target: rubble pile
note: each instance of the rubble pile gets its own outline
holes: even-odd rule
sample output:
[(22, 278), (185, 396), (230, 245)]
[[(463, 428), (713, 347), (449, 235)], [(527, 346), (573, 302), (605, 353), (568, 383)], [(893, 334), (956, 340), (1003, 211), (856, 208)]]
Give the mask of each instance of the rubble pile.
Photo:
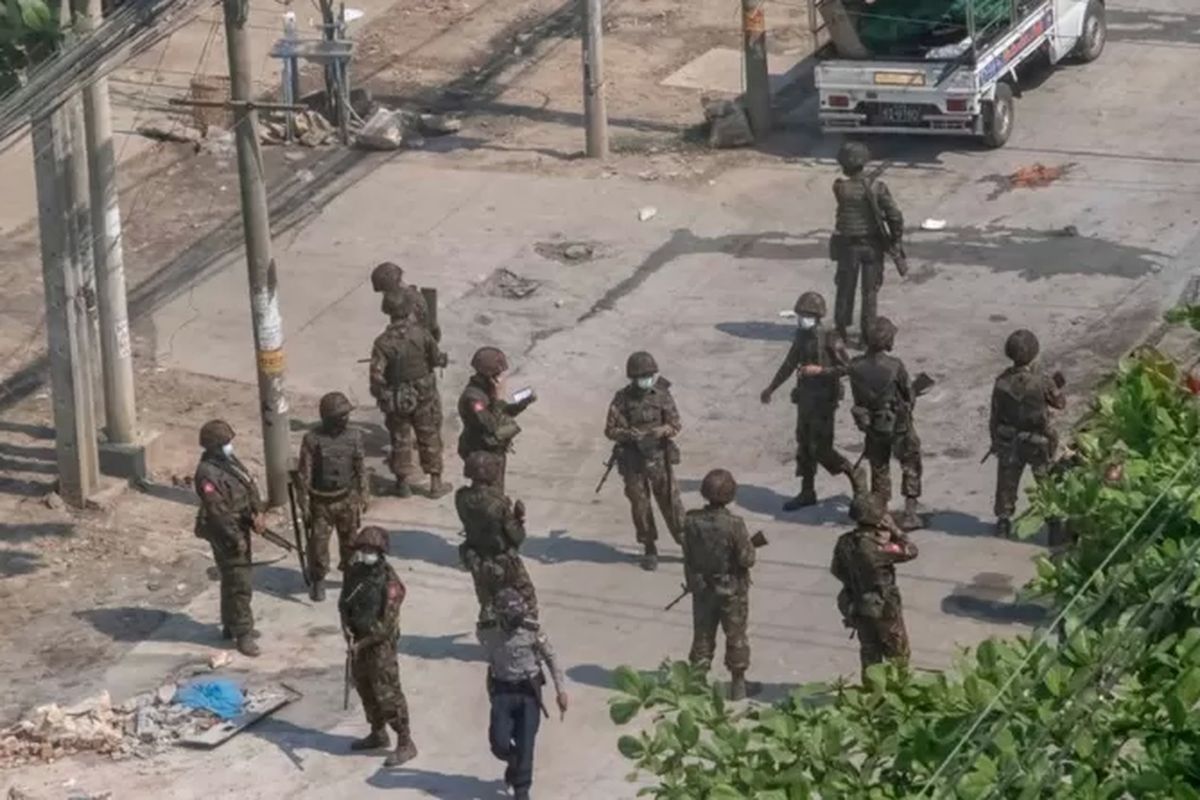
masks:
[(214, 714), (172, 703), (177, 689), (174, 684), (166, 684), (155, 691), (141, 694), (118, 706), (113, 706), (108, 691), (68, 708), (53, 704), (36, 707), (18, 722), (0, 732), (0, 769), (31, 763), (48, 762), (77, 753), (92, 752), (118, 759), (130, 757), (146, 757), (181, 739), (201, 733), (220, 721)]

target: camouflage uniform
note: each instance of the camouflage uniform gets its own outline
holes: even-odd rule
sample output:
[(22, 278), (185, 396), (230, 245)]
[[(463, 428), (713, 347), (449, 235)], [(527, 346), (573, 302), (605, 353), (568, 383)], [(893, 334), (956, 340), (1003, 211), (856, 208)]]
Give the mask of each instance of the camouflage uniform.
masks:
[(675, 541), (680, 542), (684, 511), (671, 465), (679, 463), (679, 451), (673, 440), (681, 430), (681, 420), (666, 379), (658, 378), (650, 389), (642, 389), (632, 384), (625, 386), (616, 393), (609, 407), (605, 429), (606, 437), (615, 442), (616, 465), (623, 479), (638, 542), (646, 546), (648, 554), (657, 540), (657, 530), (652, 508), (651, 496), (656, 501), (668, 529)]
[(389, 467), (397, 479), (398, 486), (407, 485), (413, 473), (411, 452), (415, 435), (421, 468), (436, 484), (443, 472), (442, 411), (434, 369), (446, 363), (434, 339), (427, 330), (405, 318), (400, 318), (392, 323), (375, 341), (370, 362), (370, 382), (371, 392), (384, 414), (391, 441)]
[(689, 657), (692, 664), (707, 670), (714, 656), (716, 631), (719, 623), (724, 631), (726, 640), (725, 664), (731, 673), (744, 673), (749, 667), (750, 651), (747, 631), (750, 577), (749, 571), (755, 562), (755, 551), (743, 520), (723, 507), (711, 505), (703, 509), (687, 511), (684, 519), (683, 536), (685, 570), (693, 601), (693, 641)]
[(405, 587), (391, 565), (382, 556), (375, 565), (352, 564), (346, 572), (339, 602), (342, 626), (357, 647), (351, 666), (351, 677), (362, 702), (365, 716), (373, 731), (384, 731), (389, 724), (397, 734), (400, 746), (411, 743), (408, 706), (401, 686), (397, 653), (397, 644), (400, 632), (400, 608), (406, 593)]
[(396, 299), (394, 295), (398, 294), (403, 295), (410, 308), (408, 319), (415, 325), (428, 331), (436, 342), (440, 342), (441, 336), (441, 328), (434, 320), (424, 296), (419, 288), (410, 284), (402, 284), (401, 286), (385, 291), (382, 305), (385, 315)]
[(326, 422), (308, 433), (303, 438), (298, 461), (298, 472), (308, 511), (308, 539), (306, 546), (310, 582), (315, 584), (323, 580), (329, 571), (329, 547), (332, 530), (337, 532), (339, 562), (337, 568), (343, 571), (349, 557), (350, 543), (359, 527), (361, 509), (368, 494), (365, 466), (365, 453), (361, 435), (357, 430), (345, 428), (335, 433)]
[(458, 444), (458, 453), (465, 461), (472, 452), (485, 451), (499, 456), (502, 464), (497, 488), (503, 492), (507, 455), (520, 429), (514, 418), (526, 409), (530, 402), (512, 403), (500, 398), (493, 397), (493, 388), (489, 378), (478, 374), (471, 377), (458, 402), (458, 411), (463, 425)]
[[(1037, 338), (1027, 331), (1018, 331), (1011, 336), (1006, 350), (1012, 351), (1016, 339), (1023, 333), (1032, 341), (1026, 342), (1027, 351), (1014, 358), (1015, 363), (997, 378), (993, 389), (989, 427), (992, 449), (997, 459), (997, 481), (994, 509), (1001, 535), (1007, 535), (1011, 517), (1015, 511), (1020, 481), (1026, 466), (1030, 468), (1036, 480), (1040, 482), (1046, 475), (1055, 457), (1057, 437), (1050, 425), (1050, 409), (1063, 409), (1066, 403), (1065, 395), (1054, 379), (1042, 373), (1033, 361), (1037, 351)], [(1053, 522), (1051, 531), (1057, 535), (1057, 521)]]
[(840, 536), (835, 546), (831, 569), (832, 573), (844, 586), (838, 596), (838, 606), (846, 625), (856, 632), (860, 645), (860, 659), (864, 677), (867, 666), (889, 659), (906, 663), (911, 653), (903, 616), (900, 592), (896, 584), (895, 565), (917, 558), (917, 547), (882, 521), (881, 516), (860, 518), (859, 527)]
[(848, 371), (855, 408), (853, 413), (856, 424), (865, 435), (865, 451), (871, 472), (871, 491), (886, 504), (892, 496), (890, 461), (894, 457), (899, 461), (902, 473), (901, 489), (903, 496), (914, 504), (921, 494), (922, 465), (921, 444), (913, 423), (912, 414), (914, 398), (908, 374), (901, 360), (883, 351), (869, 351), (851, 362)]
[(455, 493), (455, 505), (467, 539), (459, 548), (461, 561), (471, 574), (480, 608), (480, 620), (487, 619), (496, 593), (505, 588), (515, 589), (522, 597), (531, 617), (537, 618), (537, 601), (535, 588), (517, 549), (526, 537), (523, 518), (508, 497), (495, 485), (478, 484), (461, 488)]
[[(853, 319), (856, 285), (861, 280), (862, 301), (860, 315), (860, 331), (865, 332), (876, 317), (878, 292), (883, 282), (884, 253), (890, 244), (899, 242), (903, 231), (903, 217), (884, 181), (869, 179), (862, 172), (869, 156), (862, 145), (852, 143), (838, 155), (847, 176), (834, 180), (833, 191), (837, 203), (835, 236), (831, 244), (831, 256), (837, 261), (835, 312), (835, 326), (844, 339)], [(889, 230), (881, 231), (872, 202), (871, 195)]]
[(200, 460), (194, 475), (194, 486), (201, 502), (195, 525), (196, 534), (210, 543), (220, 579), (220, 615), (222, 626), (233, 639), (241, 640), (254, 634), (254, 619), (251, 607), (252, 593), (252, 556), (251, 537), (254, 516), (265, 511), (256, 483), (244, 465), (235, 457), (206, 451)]

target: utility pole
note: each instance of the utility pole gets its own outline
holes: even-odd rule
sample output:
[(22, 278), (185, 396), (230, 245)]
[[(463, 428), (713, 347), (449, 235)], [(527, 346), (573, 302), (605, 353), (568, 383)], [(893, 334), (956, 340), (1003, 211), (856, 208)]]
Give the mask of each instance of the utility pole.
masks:
[(602, 0), (580, 0), (584, 5), (584, 22), (582, 40), (583, 91), (585, 104), (586, 155), (593, 158), (605, 158), (608, 154), (608, 133), (604, 89), (602, 46), (603, 29)]
[(770, 93), (767, 57), (764, 6), (766, 0), (742, 0), (744, 49), (744, 63), (746, 84), (745, 101), (748, 118), (755, 138), (761, 142), (768, 135), (770, 128)]
[[(91, 248), (95, 274), (99, 319), (106, 431), (108, 442), (133, 445), (137, 432), (136, 405), (123, 258), (121, 218), (117, 188), (110, 101), (107, 79), (100, 76), (83, 90), (84, 109), (90, 185)], [(89, 31), (97, 30), (103, 19), (101, 0), (72, 0), (77, 25)]]
[(71, 101), (32, 120), (32, 143), (35, 156), (35, 171), (52, 394), (56, 456), (59, 478), (59, 494), (72, 506), (83, 507), (98, 485), (99, 472), (89, 347), (87, 302), (84, 296), (85, 282), (73, 234), (72, 150)]
[(278, 506), (287, 502), (288, 471), (290, 466), (289, 409), (284, 389), (284, 361), (282, 320), (278, 303), (276, 267), (272, 256), (267, 197), (257, 127), (257, 113), (251, 100), (252, 82), (248, 37), (245, 29), (249, 0), (222, 0), (225, 23), (235, 134), (254, 335), (269, 505)]

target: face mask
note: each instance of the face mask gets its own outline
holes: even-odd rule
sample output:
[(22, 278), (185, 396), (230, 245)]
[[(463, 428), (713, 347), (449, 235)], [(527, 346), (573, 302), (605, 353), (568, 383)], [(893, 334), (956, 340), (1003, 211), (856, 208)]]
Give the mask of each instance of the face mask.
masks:
[(639, 377), (635, 379), (635, 383), (638, 388), (644, 391), (652, 389), (656, 383), (657, 375), (651, 375), (649, 376)]
[(809, 330), (815, 327), (817, 320), (816, 318), (808, 316), (800, 316), (798, 319), (798, 324), (801, 330)]
[(227, 443), (221, 446), (221, 450), (225, 458), (229, 458), (233, 457), (234, 452), (234, 448), (232, 443)]
[(352, 563), (362, 564), (368, 566), (372, 566), (378, 563), (380, 557), (378, 553), (359, 551), (354, 554), (352, 558)]

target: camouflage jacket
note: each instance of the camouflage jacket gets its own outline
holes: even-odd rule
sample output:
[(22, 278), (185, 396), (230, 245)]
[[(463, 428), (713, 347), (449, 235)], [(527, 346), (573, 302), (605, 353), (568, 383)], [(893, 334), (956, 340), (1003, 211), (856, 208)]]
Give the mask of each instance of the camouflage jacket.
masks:
[[(768, 387), (768, 392), (774, 392), (791, 376), (796, 375), (797, 382), (791, 399), (804, 409), (836, 409), (842, 395), (841, 377), (846, 374), (849, 362), (848, 353), (840, 337), (834, 335), (819, 325), (810, 330), (797, 330), (787, 356)], [(820, 375), (805, 376), (798, 373), (799, 368), (806, 365), (818, 365), (824, 369)]]
[(917, 547), (906, 538), (894, 535), (890, 530), (883, 530), (872, 527), (859, 527), (840, 536), (835, 546), (831, 569), (832, 574), (844, 585), (838, 599), (839, 608), (847, 618), (856, 617), (878, 618), (894, 616), (900, 612), (901, 601), (896, 582), (895, 565), (914, 559), (918, 554)]
[(722, 507), (711, 505), (703, 509), (686, 511), (683, 529), (683, 542), (685, 573), (692, 591), (710, 591), (723, 595), (745, 592), (751, 583), (749, 571), (755, 562), (756, 554), (743, 519)]
[(360, 432), (349, 428), (336, 435), (329, 433), (323, 425), (306, 433), (302, 441), (297, 468), (304, 493), (310, 497), (340, 498), (352, 494), (360, 498), (368, 495), (365, 465), (365, 452)]
[(250, 534), (254, 515), (264, 512), (265, 507), (254, 479), (239, 459), (205, 452), (199, 461), (194, 477), (194, 487), (200, 499), (200, 508), (197, 514), (195, 529), (197, 535), (210, 541), (217, 547), (232, 554), (248, 554), (250, 549)]
[(1008, 368), (996, 379), (992, 395), (989, 429), (994, 446), (1021, 433), (1042, 435), (1051, 438), (1050, 409), (1063, 409), (1066, 404), (1065, 395), (1050, 376), (1046, 376), (1033, 364)]
[(484, 485), (474, 485), (458, 489), (455, 494), (455, 507), (465, 531), (466, 545), (480, 557), (486, 558), (517, 549), (526, 537), (523, 521), (516, 517), (512, 501), (497, 487)]
[(458, 453), (463, 459), (472, 452), (483, 450), (500, 454), (507, 453), (520, 429), (514, 418), (526, 409), (529, 402), (511, 403), (499, 398), (492, 397), (491, 388), (486, 378), (476, 375), (470, 379), (458, 402), (458, 411), (463, 427), (459, 440)]
[(338, 604), (343, 628), (363, 647), (395, 642), (400, 633), (400, 607), (406, 595), (406, 587), (387, 560), (383, 558), (375, 565), (352, 564), (345, 573)]
[(648, 466), (663, 466), (666, 462), (679, 463), (678, 450), (671, 440), (681, 432), (681, 420), (667, 380), (661, 377), (650, 390), (642, 390), (632, 385), (627, 385), (615, 393), (607, 414), (604, 435), (618, 446), (618, 465), (622, 474), (637, 471)]

